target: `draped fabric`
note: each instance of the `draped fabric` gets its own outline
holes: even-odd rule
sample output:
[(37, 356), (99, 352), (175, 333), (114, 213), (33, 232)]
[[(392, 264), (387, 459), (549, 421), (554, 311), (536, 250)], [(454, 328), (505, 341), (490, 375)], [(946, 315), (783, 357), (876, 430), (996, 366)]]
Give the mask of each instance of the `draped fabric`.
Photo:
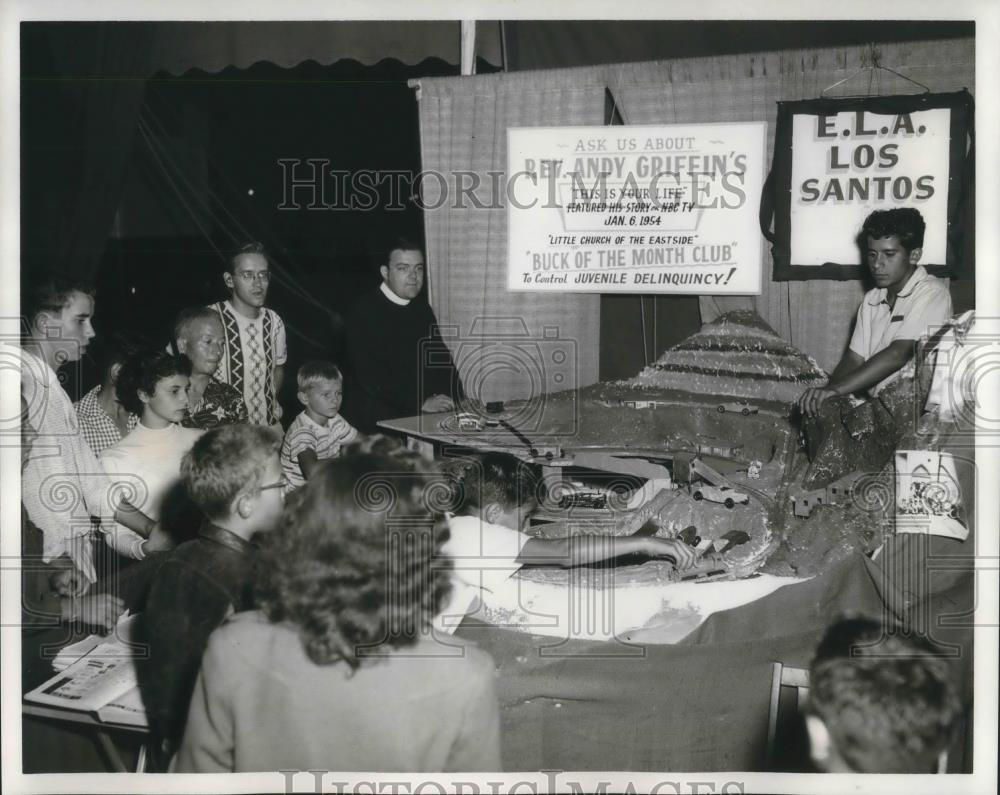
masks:
[[(772, 154), (778, 101), (814, 98), (837, 81), (850, 77), (869, 64), (871, 48), (867, 46), (774, 52), (748, 56), (727, 56), (609, 67), (609, 84), (630, 124), (768, 121), (768, 161)], [(754, 308), (788, 341), (814, 357), (825, 370), (832, 370), (844, 352), (864, 289), (861, 281), (772, 282), (773, 263), (767, 243), (762, 238), (763, 266), (763, 292), (754, 298), (701, 298), (703, 323), (732, 308)], [(973, 90), (975, 56), (973, 39), (951, 40), (879, 45), (881, 63), (937, 91)], [(920, 90), (914, 84), (883, 69), (872, 73), (863, 73), (839, 86), (831, 96), (867, 93), (869, 74), (878, 81), (877, 94), (911, 94)]]
[[(489, 202), (488, 169), (506, 169), (506, 128), (519, 126), (594, 125), (603, 123), (601, 110), (605, 87), (610, 89), (629, 124), (648, 124), (768, 121), (767, 158), (771, 158), (778, 101), (816, 97), (837, 81), (848, 78), (831, 96), (861, 93), (904, 94), (919, 90), (914, 84), (886, 70), (858, 72), (870, 64), (870, 45), (782, 51), (479, 76), (474, 78), (422, 79), (420, 108), (423, 169), (443, 172), (453, 193), (458, 169), (476, 172), (484, 183), (476, 195)], [(465, 328), (478, 313), (523, 312), (535, 329), (549, 318), (577, 336), (581, 384), (596, 378), (597, 351), (585, 348), (597, 344), (596, 301), (579, 295), (505, 294), (506, 209), (453, 208), (450, 203), (426, 215), (433, 304), (440, 320)], [(783, 338), (815, 358), (824, 369), (832, 370), (845, 349), (865, 286), (859, 281), (771, 282), (771, 254), (762, 236), (763, 290), (757, 297), (701, 297), (702, 322), (709, 322), (730, 309), (755, 308)], [(938, 91), (974, 90), (974, 38), (878, 44), (881, 63)]]
[(28, 22), (22, 25), (21, 116), (22, 258), (28, 263), (89, 280), (94, 277), (112, 229), (150, 68), (149, 47), (152, 32), (149, 28), (95, 23), (51, 26)]
[(782, 50), (790, 47), (812, 50), (829, 46), (866, 45), (875, 38), (882, 43), (954, 38), (973, 35), (975, 23), (967, 21), (923, 20), (893, 20), (890, 24), (868, 20), (840, 20), (832, 24), (829, 20), (780, 21), (755, 19), (708, 20), (648, 19), (616, 20), (584, 19), (518, 20), (509, 19), (503, 22), (507, 72), (620, 63), (624, 61), (645, 62), (703, 56), (709, 54), (717, 56)]
[[(438, 172), (443, 178), (425, 176), (423, 190), (430, 299), (440, 323), (452, 328), (443, 336), (450, 346), (467, 392), (482, 401), (521, 398), (593, 383), (598, 378), (599, 296), (506, 291), (507, 211), (504, 201), (505, 181), (491, 178), (489, 172), (506, 173), (508, 127), (601, 125), (604, 112), (604, 87), (599, 75), (573, 70), (555, 70), (548, 72), (492, 75), (474, 78), (420, 80), (420, 129), (423, 173)], [(474, 185), (466, 197), (461, 196), (458, 188)]]
[[(970, 708), (973, 700), (973, 628), (958, 618), (975, 606), (975, 579), (971, 554), (960, 555), (954, 540), (901, 537), (882, 556), (893, 559), (875, 563), (859, 553), (842, 560), (811, 580), (786, 586), (754, 602), (714, 614), (679, 643), (662, 642), (654, 630), (628, 633), (614, 643), (556, 639), (464, 619), (455, 636), (474, 641), (492, 656), (497, 666), (504, 770), (769, 771), (765, 752), (772, 666), (775, 661), (794, 667), (807, 667), (827, 626), (837, 617), (854, 614), (899, 623), (907, 632), (920, 631), (948, 647), (947, 659), (964, 707)], [(971, 771), (971, 733), (962, 728), (949, 750), (949, 772)], [(802, 771), (801, 748), (794, 747), (795, 731), (788, 731), (789, 748), (779, 748), (779, 755)], [(926, 577), (935, 554), (947, 557), (954, 569), (936, 571), (932, 586)]]
[[(157, 23), (152, 55), (157, 68), (178, 76), (193, 67), (215, 73), (230, 66), (245, 69), (260, 61), (267, 61), (288, 69), (310, 59), (326, 66), (346, 57), (366, 64), (374, 64), (385, 58), (394, 58), (408, 64), (416, 64), (432, 56), (457, 65), (460, 59), (460, 22), (456, 20), (412, 21), (311, 21)], [(501, 65), (499, 21), (476, 22), (476, 55), (494, 65)]]
[[(434, 56), (458, 64), (461, 42), (459, 21), (350, 22), (316, 21), (284, 22), (24, 22), (21, 27), (22, 252), (26, 265), (93, 280), (112, 231), (148, 78), (160, 70), (177, 75), (196, 67), (214, 73), (230, 66), (246, 68), (263, 59), (288, 68), (311, 59), (327, 65), (347, 57), (370, 65), (388, 57), (414, 64)], [(501, 63), (499, 22), (477, 22), (476, 54), (493, 64)]]

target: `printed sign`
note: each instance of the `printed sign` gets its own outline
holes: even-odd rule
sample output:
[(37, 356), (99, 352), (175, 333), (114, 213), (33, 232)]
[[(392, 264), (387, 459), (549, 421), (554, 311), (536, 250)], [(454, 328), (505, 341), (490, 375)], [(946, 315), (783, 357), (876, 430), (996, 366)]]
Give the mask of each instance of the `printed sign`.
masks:
[(865, 98), (780, 103), (776, 136), (774, 172), (777, 176), (778, 208), (776, 219), (775, 279), (830, 278), (856, 278), (865, 272), (857, 234), (871, 211), (911, 206), (921, 212), (926, 225), (921, 261), (932, 272), (939, 272), (954, 261), (949, 221), (954, 219), (963, 187), (962, 172), (967, 149), (966, 120), (968, 93)]
[(758, 210), (764, 171), (766, 123), (543, 128), (508, 129), (508, 286), (510, 290), (581, 292), (729, 294), (760, 293), (761, 255)]

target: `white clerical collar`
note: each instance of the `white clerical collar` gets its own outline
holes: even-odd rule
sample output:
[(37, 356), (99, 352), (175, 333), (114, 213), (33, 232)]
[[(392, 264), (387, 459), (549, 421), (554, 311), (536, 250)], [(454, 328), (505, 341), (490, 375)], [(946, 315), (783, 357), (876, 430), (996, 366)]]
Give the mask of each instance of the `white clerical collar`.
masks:
[(392, 303), (402, 306), (406, 306), (410, 303), (410, 299), (405, 299), (394, 293), (385, 281), (383, 281), (380, 286), (382, 292)]

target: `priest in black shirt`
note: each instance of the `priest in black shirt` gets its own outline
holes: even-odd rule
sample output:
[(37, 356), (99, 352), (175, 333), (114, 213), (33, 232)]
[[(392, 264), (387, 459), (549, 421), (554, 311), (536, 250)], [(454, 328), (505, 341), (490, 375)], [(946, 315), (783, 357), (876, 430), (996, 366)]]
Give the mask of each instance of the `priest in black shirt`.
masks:
[(462, 386), (450, 353), (438, 333), (436, 317), (423, 294), (425, 263), (422, 249), (401, 237), (394, 242), (380, 268), (382, 282), (378, 288), (365, 295), (357, 302), (347, 320), (347, 347), (353, 378), (345, 398), (346, 417), (364, 433), (376, 432), (378, 421), (451, 410), (462, 395)]

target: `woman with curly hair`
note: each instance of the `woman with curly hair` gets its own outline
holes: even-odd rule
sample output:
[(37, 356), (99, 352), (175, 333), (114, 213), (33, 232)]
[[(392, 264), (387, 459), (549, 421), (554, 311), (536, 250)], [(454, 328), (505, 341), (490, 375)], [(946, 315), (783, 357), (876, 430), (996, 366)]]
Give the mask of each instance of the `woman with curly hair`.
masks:
[(451, 561), (439, 553), (448, 532), (439, 512), (451, 494), (444, 477), (416, 456), (359, 453), (321, 463), (313, 478), (287, 499), (281, 530), (264, 550), (258, 587), (259, 611), (239, 614), (214, 633), (204, 655), (175, 769), (179, 772), (236, 772), (296, 769), (407, 771), (466, 771), (499, 769), (499, 711), (494, 688), (494, 662), (478, 648), (438, 644), (431, 635), (432, 618), (448, 596)]
[[(188, 405), (187, 391), (191, 370), (191, 363), (186, 357), (155, 351), (143, 351), (132, 356), (121, 366), (115, 386), (117, 398), (123, 407), (140, 418), (136, 427), (118, 442), (101, 453), (100, 462), (113, 481), (120, 481), (123, 494), (132, 505), (157, 522), (161, 517), (164, 500), (171, 491), (179, 486), (181, 460), (203, 431), (181, 427), (179, 423), (185, 416)], [(138, 534), (135, 538), (135, 548), (129, 556), (141, 558), (146, 550)], [(119, 527), (119, 537), (132, 531)]]

